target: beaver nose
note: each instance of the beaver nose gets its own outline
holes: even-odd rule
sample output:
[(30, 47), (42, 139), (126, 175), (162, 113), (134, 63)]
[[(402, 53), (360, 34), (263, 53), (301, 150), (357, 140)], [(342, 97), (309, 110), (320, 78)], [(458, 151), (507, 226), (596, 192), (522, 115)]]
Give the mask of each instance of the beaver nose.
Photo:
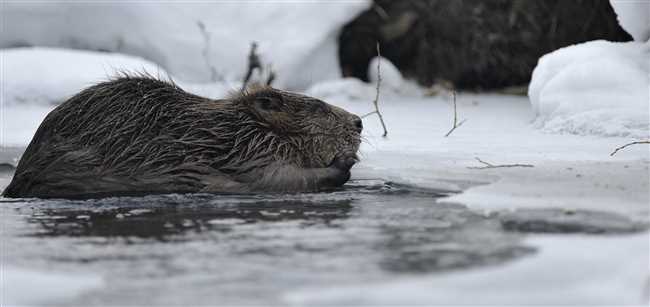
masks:
[(356, 130), (357, 130), (360, 134), (363, 129), (363, 125), (362, 121), (358, 116), (354, 116), (353, 121), (354, 126)]

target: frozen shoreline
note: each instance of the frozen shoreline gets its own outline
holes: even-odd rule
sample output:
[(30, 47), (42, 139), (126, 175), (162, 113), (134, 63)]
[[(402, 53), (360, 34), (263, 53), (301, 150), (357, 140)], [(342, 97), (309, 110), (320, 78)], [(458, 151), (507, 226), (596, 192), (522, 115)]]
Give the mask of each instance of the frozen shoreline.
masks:
[[(379, 102), (390, 132), (387, 139), (381, 137), (382, 130), (375, 116), (364, 119), (364, 141), (360, 151), (361, 161), (353, 170), (353, 178), (375, 177), (418, 185), (425, 187), (459, 190), (469, 187), (468, 182), (480, 184), (448, 199), (478, 209), (489, 211), (494, 210), (539, 207), (555, 207), (565, 209), (590, 209), (620, 213), (637, 220), (648, 221), (649, 184), (650, 151), (643, 145), (629, 147), (613, 157), (609, 155), (614, 148), (633, 140), (622, 137), (604, 137), (546, 133), (536, 130), (532, 124), (533, 113), (526, 97), (485, 94), (460, 94), (457, 101), (459, 117), (468, 121), (446, 138), (442, 136), (451, 128), (453, 113), (452, 101), (443, 97), (389, 97)], [(41, 120), (54, 106), (6, 106), (2, 110), (7, 121), (3, 125), (4, 146), (26, 146)], [(327, 101), (357, 114), (365, 114), (372, 110), (372, 102), (330, 97)], [(532, 168), (469, 169), (481, 165), (475, 157), (494, 164), (533, 164)]]

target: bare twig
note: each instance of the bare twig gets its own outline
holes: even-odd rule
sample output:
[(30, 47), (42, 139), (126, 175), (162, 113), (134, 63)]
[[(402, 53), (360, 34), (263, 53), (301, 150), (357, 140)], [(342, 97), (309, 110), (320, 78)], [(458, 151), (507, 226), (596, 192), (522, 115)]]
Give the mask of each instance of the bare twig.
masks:
[(643, 141), (637, 141), (626, 144), (615, 149), (610, 155), (610, 156), (614, 156), (617, 152), (625, 148), (633, 145), (644, 144), (650, 144), (650, 140), (645, 140)]
[(210, 43), (211, 37), (211, 33), (208, 32), (205, 24), (201, 21), (197, 21), (197, 26), (198, 26), (204, 41), (204, 47), (202, 53), (206, 66), (210, 68), (211, 82), (215, 82), (223, 78), (219, 75), (217, 70), (210, 59), (211, 49), (210, 51), (211, 41)]
[(276, 74), (274, 70), (273, 69), (271, 64), (270, 64), (266, 66), (269, 73), (267, 79), (266, 84), (267, 86), (271, 86), (276, 77)]
[(458, 123), (457, 109), (456, 96), (456, 92), (454, 91), (452, 91), (453, 100), (454, 114), (453, 126), (452, 127), (445, 135), (444, 137), (448, 137), (452, 132), (463, 124), (466, 120), (467, 119), (462, 120), (459, 122)]
[(495, 165), (484, 161), (477, 157), (474, 158), (480, 163), (484, 164), (486, 166), (476, 167), (468, 167), (468, 169), (483, 169), (500, 168), (521, 167), (534, 167), (534, 165), (528, 164), (509, 164)]
[(243, 81), (242, 89), (242, 93), (246, 88), (251, 77), (253, 72), (255, 69), (262, 70), (262, 67), (261, 62), (258, 55), (256, 51), (257, 49), (257, 44), (256, 42), (252, 42), (250, 52), (248, 58), (248, 67), (247, 72)]
[(382, 82), (380, 68), (381, 58), (380, 47), (379, 42), (376, 43), (377, 57), (377, 79), (376, 92), (376, 96), (373, 102), (375, 109), (376, 110), (362, 116), (360, 117), (364, 118), (370, 115), (375, 114), (377, 115), (383, 128), (384, 132), (382, 136), (387, 137), (388, 132), (384, 121), (378, 105), (379, 99), (381, 80)]

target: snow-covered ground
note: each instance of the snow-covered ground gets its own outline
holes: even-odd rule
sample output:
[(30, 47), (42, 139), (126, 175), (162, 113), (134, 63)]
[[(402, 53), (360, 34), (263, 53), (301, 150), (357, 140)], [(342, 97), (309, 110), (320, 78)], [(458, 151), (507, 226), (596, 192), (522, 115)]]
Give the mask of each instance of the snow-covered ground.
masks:
[[(648, 178), (650, 163), (650, 151), (644, 146), (630, 147), (614, 156), (609, 156), (613, 149), (632, 140), (624, 137), (602, 137), (544, 133), (533, 126), (534, 113), (526, 97), (485, 94), (460, 94), (457, 99), (459, 118), (467, 121), (448, 137), (443, 137), (453, 125), (453, 103), (450, 97), (422, 98), (400, 98), (380, 99), (380, 107), (388, 128), (388, 138), (380, 137), (383, 131), (375, 116), (364, 118), (366, 140), (361, 149), (362, 160), (353, 176), (361, 177), (376, 176), (436, 188), (465, 189), (467, 182), (488, 183), (474, 186), (449, 199), (477, 208), (492, 210), (527, 207), (555, 207), (569, 209), (583, 208), (618, 212), (640, 219), (647, 219), (650, 204)], [(339, 100), (334, 96), (329, 101), (357, 114), (365, 114), (373, 110), (371, 101)], [(494, 164), (533, 164), (533, 168), (470, 169), (482, 165), (475, 158)]]

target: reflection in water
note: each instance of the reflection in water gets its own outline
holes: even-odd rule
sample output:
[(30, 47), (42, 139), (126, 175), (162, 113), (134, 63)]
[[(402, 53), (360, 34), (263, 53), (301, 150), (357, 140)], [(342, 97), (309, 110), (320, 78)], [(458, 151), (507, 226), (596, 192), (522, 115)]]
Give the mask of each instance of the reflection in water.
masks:
[[(82, 208), (69, 208), (65, 209), (49, 208), (38, 211), (28, 218), (29, 222), (39, 224), (46, 231), (38, 232), (37, 236), (85, 236), (153, 238), (165, 241), (173, 235), (175, 239), (180, 239), (179, 235), (186, 232), (229, 231), (237, 225), (264, 222), (299, 220), (306, 225), (312, 223), (328, 223), (334, 219), (345, 218), (351, 208), (351, 200), (347, 199), (316, 202), (293, 200), (279, 201), (249, 200), (243, 203), (213, 203), (204, 196), (191, 196), (176, 199), (166, 204), (160, 204), (160, 202), (169, 202), (169, 198), (165, 196), (149, 197), (149, 202), (158, 202), (156, 205), (132, 206), (121, 203), (117, 206), (104, 206), (92, 203), (105, 201), (86, 201)], [(134, 198), (126, 200), (127, 202), (138, 201)]]
[(571, 210), (552, 208), (542, 208), (540, 209), (522, 209), (505, 213), (500, 216), (500, 220), (503, 228), (509, 231), (532, 233), (574, 233), (597, 234), (617, 234), (632, 233), (642, 231), (648, 228), (648, 225), (618, 214), (610, 212), (602, 212), (590, 210)]
[(354, 283), (391, 278), (398, 274), (426, 273), (500, 263), (531, 253), (532, 249), (522, 246), (520, 233), (504, 231), (498, 216), (487, 216), (474, 212), (459, 204), (441, 203), (437, 201), (445, 192), (374, 180), (359, 180), (333, 192), (283, 195), (208, 195), (202, 194), (112, 198), (83, 201), (53, 200), (3, 200), (1, 204), (13, 207), (19, 218), (9, 222), (27, 223), (27, 227), (8, 227), (22, 230), (7, 243), (13, 252), (12, 259), (43, 259), (47, 264), (89, 270), (110, 276), (108, 288), (92, 295), (97, 305), (119, 304), (162, 305), (177, 297), (196, 304), (272, 304), (278, 293), (301, 286), (321, 286), (336, 283)]
[(494, 264), (533, 253), (535, 249), (520, 245), (521, 235), (504, 232), (494, 215), (487, 216), (468, 210), (465, 206), (447, 203), (435, 203), (435, 210), (415, 210), (405, 218), (413, 221), (402, 221), (382, 228), (386, 239), (379, 242), (378, 249), (388, 251), (379, 264), (385, 270), (393, 272), (412, 273), (422, 273)]
[(344, 189), (328, 193), (252, 195), (175, 194), (138, 197), (123, 197), (87, 200), (32, 200), (28, 203), (35, 209), (27, 220), (31, 223), (39, 224), (45, 230), (33, 235), (42, 236), (83, 236), (155, 238), (166, 241), (170, 235), (179, 235), (188, 231), (200, 232), (210, 230), (225, 231), (238, 224), (294, 220), (306, 225), (317, 223), (326, 224), (335, 219), (346, 218), (354, 202), (361, 203), (369, 196), (392, 196), (407, 195), (411, 197), (426, 197), (430, 199), (446, 195), (444, 191), (422, 189), (400, 184), (375, 180), (351, 181)]

